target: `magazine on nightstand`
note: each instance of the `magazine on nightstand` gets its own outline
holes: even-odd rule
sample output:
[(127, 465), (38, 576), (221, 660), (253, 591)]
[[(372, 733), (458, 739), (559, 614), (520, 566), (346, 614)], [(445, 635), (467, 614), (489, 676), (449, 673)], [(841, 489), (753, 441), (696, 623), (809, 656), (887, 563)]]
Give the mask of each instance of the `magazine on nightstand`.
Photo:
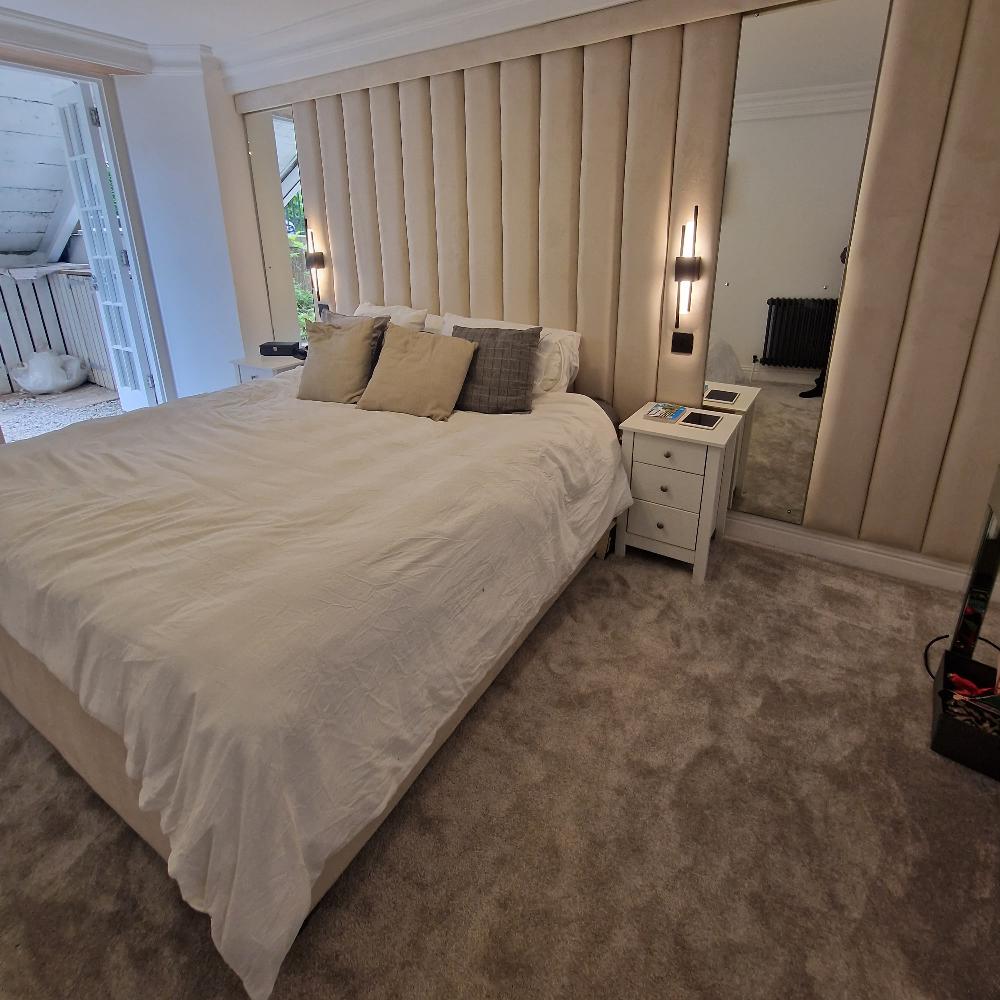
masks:
[(648, 419), (656, 420), (667, 423), (676, 423), (685, 412), (687, 408), (684, 405), (667, 402), (656, 402), (648, 409), (644, 415)]

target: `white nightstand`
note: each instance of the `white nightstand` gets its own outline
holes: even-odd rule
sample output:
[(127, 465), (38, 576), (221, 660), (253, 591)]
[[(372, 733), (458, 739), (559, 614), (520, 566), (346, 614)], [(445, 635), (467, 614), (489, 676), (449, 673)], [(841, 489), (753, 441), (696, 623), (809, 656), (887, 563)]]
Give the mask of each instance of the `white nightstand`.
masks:
[(740, 414), (743, 418), (738, 431), (735, 466), (732, 492), (742, 492), (756, 401), (761, 389), (757, 387), (711, 382), (705, 382), (705, 395), (714, 390), (738, 393), (738, 398), (731, 403), (717, 400), (703, 399), (703, 409)]
[(723, 537), (735, 457), (735, 446), (741, 418), (738, 414), (720, 414), (720, 420), (711, 430), (648, 419), (644, 415), (653, 403), (648, 403), (621, 424), (623, 458), (635, 503), (617, 519), (616, 553), (624, 556), (626, 544), (693, 564), (693, 581), (700, 583), (705, 579), (709, 547), (713, 532)]
[(293, 357), (271, 357), (255, 356), (233, 361), (239, 383), (244, 384), (254, 380), (271, 378), (278, 374), (300, 367), (304, 362), (300, 359)]

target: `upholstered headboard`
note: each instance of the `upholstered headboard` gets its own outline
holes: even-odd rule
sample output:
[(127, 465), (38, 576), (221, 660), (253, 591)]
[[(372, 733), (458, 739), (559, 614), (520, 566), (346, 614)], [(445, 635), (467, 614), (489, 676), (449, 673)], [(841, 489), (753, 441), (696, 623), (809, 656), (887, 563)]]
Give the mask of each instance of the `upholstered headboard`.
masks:
[[(322, 274), (321, 294), (343, 312), (363, 301), (410, 304), (436, 313), (451, 312), (579, 330), (583, 340), (577, 390), (611, 401), (624, 416), (658, 394), (699, 403), (740, 24), (739, 15), (730, 15), (368, 86), (292, 102), (306, 214), (320, 249), (328, 249), (332, 267)], [(695, 355), (664, 355), (661, 345), (673, 329), (675, 284), (664, 279), (667, 262), (696, 203), (700, 206), (699, 249), (705, 260), (704, 294), (688, 319), (701, 333)], [(359, 83), (357, 77), (334, 74), (333, 87)], [(675, 136), (687, 146), (675, 153)]]

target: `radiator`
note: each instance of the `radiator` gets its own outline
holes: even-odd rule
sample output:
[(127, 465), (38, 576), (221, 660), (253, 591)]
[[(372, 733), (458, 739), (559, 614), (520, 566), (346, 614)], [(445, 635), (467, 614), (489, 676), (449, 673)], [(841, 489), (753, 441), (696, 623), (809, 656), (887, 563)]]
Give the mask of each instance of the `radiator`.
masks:
[(775, 298), (767, 299), (768, 310), (763, 351), (761, 361), (763, 365), (817, 369), (826, 366), (832, 340), (838, 303), (836, 298)]

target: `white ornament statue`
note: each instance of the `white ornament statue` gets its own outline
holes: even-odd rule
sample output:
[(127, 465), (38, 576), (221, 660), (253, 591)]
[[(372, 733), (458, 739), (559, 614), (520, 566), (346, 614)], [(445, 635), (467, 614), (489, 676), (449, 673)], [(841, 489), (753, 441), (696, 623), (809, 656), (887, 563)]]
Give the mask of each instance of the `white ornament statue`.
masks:
[(15, 364), (8, 369), (11, 378), (22, 390), (33, 393), (42, 394), (63, 392), (81, 385), (87, 378), (89, 367), (87, 363), (78, 357), (62, 354), (49, 350), (30, 354), (26, 364)]

